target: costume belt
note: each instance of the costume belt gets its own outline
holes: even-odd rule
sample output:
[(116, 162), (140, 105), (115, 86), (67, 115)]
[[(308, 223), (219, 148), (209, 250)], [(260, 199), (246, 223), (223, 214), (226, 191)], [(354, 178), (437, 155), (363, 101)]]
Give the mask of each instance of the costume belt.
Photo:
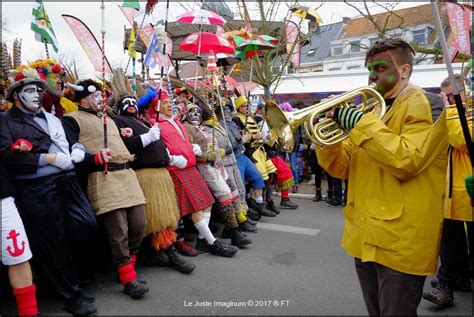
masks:
[(116, 171), (120, 170), (129, 169), (130, 167), (128, 162), (124, 163), (108, 163), (108, 171), (113, 172), (111, 171)]

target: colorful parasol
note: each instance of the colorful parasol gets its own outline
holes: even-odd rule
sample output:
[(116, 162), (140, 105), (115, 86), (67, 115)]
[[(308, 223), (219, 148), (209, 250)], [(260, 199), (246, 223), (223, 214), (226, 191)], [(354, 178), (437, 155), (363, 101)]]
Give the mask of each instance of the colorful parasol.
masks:
[(184, 39), (178, 48), (181, 50), (189, 51), (195, 54), (200, 53), (208, 54), (212, 50), (217, 53), (234, 54), (234, 48), (230, 42), (224, 38), (212, 33), (206, 32), (201, 32), (199, 33), (193, 33)]
[(318, 25), (322, 23), (322, 20), (318, 13), (313, 9), (307, 6), (300, 6), (296, 7), (290, 8), (291, 13), (292, 12), (296, 15), (304, 19), (314, 22)]
[(193, 24), (220, 25), (226, 23), (225, 19), (216, 13), (211, 11), (203, 10), (198, 10), (194, 11), (187, 12), (177, 17), (175, 21), (184, 23)]

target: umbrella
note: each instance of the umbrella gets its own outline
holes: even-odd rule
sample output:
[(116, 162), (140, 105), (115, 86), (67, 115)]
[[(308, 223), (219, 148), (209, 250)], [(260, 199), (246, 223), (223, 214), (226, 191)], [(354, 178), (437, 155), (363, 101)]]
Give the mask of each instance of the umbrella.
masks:
[[(262, 40), (257, 39), (259, 35), (253, 34), (252, 39), (243, 42), (237, 46), (237, 50), (241, 51), (243, 53), (237, 53), (236, 55), (241, 58), (241, 54), (244, 54), (245, 58), (250, 58), (255, 55), (260, 55), (262, 52), (262, 50), (268, 50), (276, 47), (274, 45)], [(251, 83), (253, 72), (253, 57), (251, 60), (250, 75), (249, 80)]]
[[(255, 55), (260, 55), (262, 50), (266, 50), (271, 49), (276, 47), (272, 44), (263, 40), (261, 40), (257, 38), (258, 39), (253, 39), (247, 40), (239, 44), (236, 48), (238, 50), (244, 53), (246, 58), (249, 58)], [(239, 56), (239, 54), (236, 55)]]
[(313, 22), (317, 23), (318, 25), (322, 23), (321, 17), (319, 15), (315, 10), (309, 7), (305, 6), (297, 6), (299, 7), (294, 7), (289, 10), (303, 19), (306, 19)]
[(194, 24), (198, 24), (203, 25), (201, 24), (214, 25), (218, 24), (221, 25), (227, 22), (219, 15), (213, 12), (205, 10), (197, 10), (193, 11), (187, 12), (177, 17), (176, 21), (185, 23)]
[(234, 55), (229, 55), (222, 53), (218, 53), (217, 55), (216, 53), (217, 61), (217, 66), (222, 67), (226, 67), (240, 62), (241, 60), (240, 58)]
[(230, 42), (224, 38), (212, 33), (206, 32), (201, 32), (199, 33), (193, 33), (186, 37), (180, 45), (179, 48), (181, 50), (189, 51), (195, 54), (199, 52), (200, 53), (209, 53), (210, 49), (217, 53), (221, 53), (234, 54), (234, 48)]

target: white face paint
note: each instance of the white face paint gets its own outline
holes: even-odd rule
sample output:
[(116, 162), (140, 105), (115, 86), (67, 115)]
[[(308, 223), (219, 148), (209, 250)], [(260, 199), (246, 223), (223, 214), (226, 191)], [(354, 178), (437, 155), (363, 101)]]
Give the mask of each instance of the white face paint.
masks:
[(96, 91), (87, 97), (92, 108), (93, 109), (96, 111), (102, 111), (104, 105), (103, 104), (102, 92), (99, 90), (97, 91)]
[(200, 124), (202, 120), (201, 111), (199, 108), (195, 107), (192, 108), (188, 110), (187, 117), (189, 122), (194, 125), (198, 125)]
[(42, 88), (35, 84), (28, 84), (30, 85), (25, 85), (20, 91), (18, 94), (18, 97), (23, 106), (28, 110), (35, 112), (41, 107), (40, 100), (41, 102), (42, 92), (43, 94)]

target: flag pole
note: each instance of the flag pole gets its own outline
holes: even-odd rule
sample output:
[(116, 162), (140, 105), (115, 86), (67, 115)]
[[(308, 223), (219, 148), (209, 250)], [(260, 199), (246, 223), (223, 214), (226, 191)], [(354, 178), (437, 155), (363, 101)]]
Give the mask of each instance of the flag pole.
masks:
[(467, 121), (463, 104), (455, 78), (453, 70), (449, 56), (448, 48), (439, 12), (436, 1), (431, 0), (431, 4), (435, 19), (436, 26), (438, 30), (438, 34), (443, 53), (444, 60), (446, 65), (449, 76), (450, 82), (454, 92), (454, 96), (455, 102), (459, 117), (463, 134), (472, 166), (474, 165), (474, 145), (472, 141)]
[(163, 42), (163, 47), (160, 58), (162, 62), (161, 66), (160, 75), (160, 83), (158, 95), (158, 103), (156, 111), (156, 126), (158, 126), (159, 116), (161, 108), (161, 98), (163, 86), (164, 67), (166, 62), (165, 55), (166, 57), (166, 48), (167, 36), (168, 22), (169, 4), (169, 0), (167, 0), (166, 3), (165, 20), (165, 24), (164, 28), (165, 38)]
[(44, 42), (45, 49), (46, 53), (46, 57), (49, 58), (50, 57), (48, 47), (46, 42)]
[[(102, 45), (101, 49), (102, 53), (102, 82), (103, 116), (103, 130), (104, 148), (108, 148), (107, 129), (107, 104), (105, 88), (105, 59), (106, 61), (105, 52), (105, 32), (106, 34), (105, 25), (105, 7), (104, 0), (101, 0), (101, 23)], [(106, 161), (104, 164), (104, 173), (107, 174), (108, 172), (108, 165)]]

